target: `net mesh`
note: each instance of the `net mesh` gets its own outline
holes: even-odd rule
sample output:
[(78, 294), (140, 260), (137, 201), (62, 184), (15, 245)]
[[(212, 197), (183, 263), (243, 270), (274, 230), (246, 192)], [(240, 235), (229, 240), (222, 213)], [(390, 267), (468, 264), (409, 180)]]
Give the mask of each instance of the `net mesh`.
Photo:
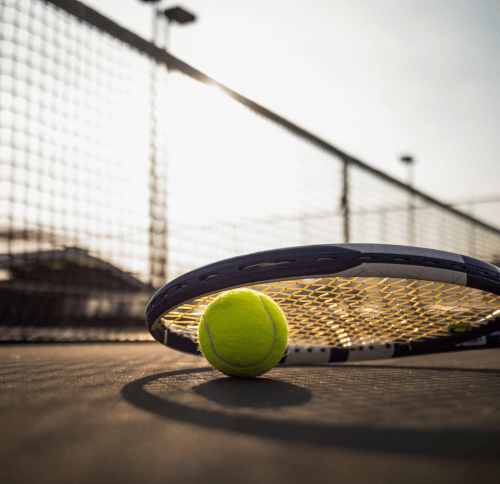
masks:
[(189, 270), (225, 258), (261, 250), (311, 244), (350, 242), (409, 244), (463, 253), (491, 262), (499, 261), (500, 231), (437, 202), (376, 171), (233, 92), (172, 57), (159, 54), (159, 50), (74, 0), (0, 0), (0, 296), (1, 300), (0, 325), (32, 327), (64, 326), (74, 327), (143, 325), (146, 302), (158, 287)]
[[(350, 347), (354, 345), (362, 345), (409, 342), (449, 335), (451, 325), (463, 325), (468, 328), (484, 325), (500, 314), (500, 297), (478, 290), (457, 285), (410, 279), (363, 277), (335, 277), (309, 280), (305, 279), (256, 284), (247, 287), (268, 295), (281, 307), (286, 316), (290, 331), (289, 345), (304, 347)], [(161, 323), (171, 331), (188, 337), (197, 342), (198, 323), (206, 308), (221, 293), (219, 292), (183, 304), (163, 316)]]

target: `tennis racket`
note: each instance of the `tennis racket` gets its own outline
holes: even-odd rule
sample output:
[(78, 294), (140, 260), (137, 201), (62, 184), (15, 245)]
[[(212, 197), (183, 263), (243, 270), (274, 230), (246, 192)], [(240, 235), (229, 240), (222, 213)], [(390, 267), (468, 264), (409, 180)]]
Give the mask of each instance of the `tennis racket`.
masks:
[(168, 347), (188, 353), (201, 355), (197, 340), (198, 323), (206, 308), (220, 293), (233, 288), (246, 287), (268, 294), (280, 305), (286, 315), (289, 326), (289, 338), (287, 350), (280, 364), (322, 364), (396, 357), (445, 351), (468, 345), (500, 346), (500, 270), (495, 266), (470, 257), (437, 250), (391, 245), (369, 244), (339, 244), (296, 247), (259, 252), (220, 261), (190, 272), (168, 283), (157, 292), (148, 304), (146, 317), (149, 331), (156, 340)]

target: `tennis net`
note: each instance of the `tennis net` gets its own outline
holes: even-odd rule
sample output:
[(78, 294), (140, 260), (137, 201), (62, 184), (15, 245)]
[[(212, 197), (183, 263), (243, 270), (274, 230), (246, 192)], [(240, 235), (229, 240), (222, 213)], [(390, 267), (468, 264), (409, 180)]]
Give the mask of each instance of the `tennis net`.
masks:
[(450, 207), (363, 163), (230, 89), (75, 0), (0, 0), (0, 299), (0, 325), (7, 327), (46, 328), (50, 326), (77, 327), (121, 327), (142, 325), (145, 305), (157, 287), (189, 270), (217, 260), (255, 251), (298, 245), (347, 242), (407, 244), (452, 251), (494, 262), (500, 261), (500, 230)]

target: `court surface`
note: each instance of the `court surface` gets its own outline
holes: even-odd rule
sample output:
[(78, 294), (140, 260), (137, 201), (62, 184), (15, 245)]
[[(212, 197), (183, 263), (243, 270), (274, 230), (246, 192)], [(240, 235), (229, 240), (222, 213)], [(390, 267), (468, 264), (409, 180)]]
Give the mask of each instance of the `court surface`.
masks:
[(5, 344), (0, 346), (0, 483), (126, 483), (131, 482), (256, 483), (297, 482), (344, 483), (500, 483), (500, 349), (481, 350), (327, 367), (302, 367), (276, 368), (259, 379), (240, 380), (224, 377), (210, 369), (204, 359), (175, 352), (156, 343), (93, 343)]

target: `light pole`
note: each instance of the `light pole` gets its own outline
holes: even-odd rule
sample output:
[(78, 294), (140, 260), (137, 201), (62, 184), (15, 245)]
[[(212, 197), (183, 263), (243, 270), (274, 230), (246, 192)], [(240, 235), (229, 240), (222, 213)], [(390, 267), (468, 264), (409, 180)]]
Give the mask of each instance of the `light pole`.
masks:
[(150, 4), (153, 6), (152, 31), (152, 40), (153, 44), (156, 44), (158, 40), (158, 17), (165, 17), (167, 21), (165, 28), (165, 36), (163, 48), (168, 49), (169, 29), (171, 23), (177, 23), (181, 25), (187, 24), (196, 21), (196, 16), (181, 7), (172, 7), (165, 10), (159, 10), (156, 4), (160, 3), (163, 0), (140, 0), (141, 2)]
[(157, 15), (165, 17), (167, 20), (165, 27), (164, 42), (164, 48), (168, 51), (168, 47), (170, 32), (170, 24), (177, 23), (183, 25), (194, 22), (196, 20), (196, 16), (181, 7), (177, 6), (176, 7), (170, 8), (163, 11), (157, 11)]
[[(409, 194), (408, 207), (408, 221), (407, 240), (408, 245), (413, 246), (416, 244), (415, 216), (415, 198), (414, 194), (411, 190)], [(407, 166), (407, 185), (411, 188), (413, 188), (414, 180), (414, 161), (415, 163), (414, 157), (407, 155), (400, 157), (400, 161)]]
[(163, 0), (140, 0), (142, 3), (151, 4), (153, 8), (152, 9), (152, 42), (156, 44), (158, 27), (158, 18), (156, 4), (160, 3)]
[(196, 16), (190, 12), (179, 6), (173, 7), (163, 10), (157, 8), (157, 4), (161, 2), (161, 0), (140, 0), (144, 3), (152, 4), (153, 7), (152, 12), (152, 43), (157, 44), (158, 42), (159, 18), (164, 17), (166, 20), (165, 26), (163, 47), (168, 50), (170, 24), (175, 23), (182, 25), (194, 22), (196, 20)]
[[(149, 236), (149, 276), (151, 287), (158, 288), (166, 282), (168, 274), (168, 231), (167, 196), (166, 161), (157, 158), (161, 150), (158, 145), (159, 141), (163, 136), (158, 134), (158, 125), (157, 110), (159, 109), (157, 99), (157, 78), (158, 62), (154, 59), (152, 63), (151, 86), (151, 132), (150, 155), (150, 189), (149, 212), (150, 219)], [(163, 11), (158, 9), (157, 4), (162, 0), (141, 0), (142, 2), (152, 4), (153, 8), (152, 29), (152, 43), (157, 45), (158, 39), (158, 18), (163, 17), (166, 21), (165, 37), (163, 48), (167, 48), (169, 29), (169, 23), (176, 22), (183, 25), (195, 20), (195, 16), (180, 7), (169, 8)]]
[(406, 155), (400, 157), (400, 161), (406, 165), (407, 167), (407, 183), (409, 186), (413, 186), (414, 180), (414, 158), (411, 156)]

